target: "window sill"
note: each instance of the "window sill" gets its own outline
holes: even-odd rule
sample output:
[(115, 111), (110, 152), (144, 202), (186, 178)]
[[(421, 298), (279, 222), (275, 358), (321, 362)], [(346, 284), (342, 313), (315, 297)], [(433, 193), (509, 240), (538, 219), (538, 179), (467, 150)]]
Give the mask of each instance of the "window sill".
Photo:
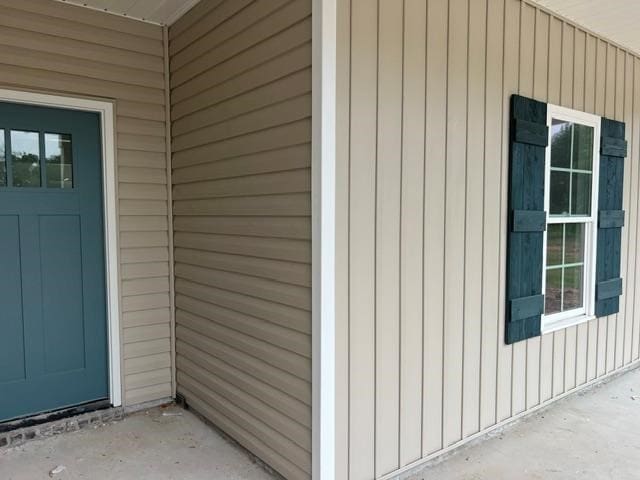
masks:
[(590, 321), (597, 318), (593, 315), (589, 315), (583, 314), (578, 316), (577, 316), (555, 321), (551, 323), (545, 323), (543, 318), (543, 325), (541, 331), (542, 335), (565, 329), (576, 325)]

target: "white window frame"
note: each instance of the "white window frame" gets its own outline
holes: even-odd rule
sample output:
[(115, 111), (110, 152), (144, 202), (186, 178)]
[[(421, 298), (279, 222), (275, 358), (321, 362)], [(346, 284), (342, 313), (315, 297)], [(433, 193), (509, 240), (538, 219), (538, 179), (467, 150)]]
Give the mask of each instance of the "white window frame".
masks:
[[(541, 328), (543, 334), (569, 327), (595, 318), (596, 253), (597, 249), (599, 166), (599, 152), (601, 125), (601, 117), (596, 115), (578, 111), (555, 105), (549, 104), (547, 110), (547, 125), (549, 129), (549, 142), (545, 154), (545, 180), (544, 199), (547, 225), (552, 224), (581, 223), (585, 225), (585, 248), (583, 290), (583, 307), (550, 315), (543, 315)], [(555, 217), (550, 215), (551, 132), (552, 119), (571, 122), (589, 126), (594, 129), (593, 148), (591, 215), (587, 217)], [(546, 295), (547, 234), (548, 228), (544, 231), (543, 250), (542, 291)]]

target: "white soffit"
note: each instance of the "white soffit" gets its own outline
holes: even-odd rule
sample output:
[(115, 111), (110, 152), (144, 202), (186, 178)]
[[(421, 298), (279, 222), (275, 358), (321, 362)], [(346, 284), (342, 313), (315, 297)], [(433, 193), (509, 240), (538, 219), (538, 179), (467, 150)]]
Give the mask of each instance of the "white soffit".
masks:
[(198, 0), (56, 0), (61, 2), (85, 7), (156, 24), (165, 25), (170, 25), (173, 23), (200, 1)]
[(640, 55), (640, 30), (637, 26), (640, 22), (640, 0), (533, 0), (538, 4), (613, 42)]

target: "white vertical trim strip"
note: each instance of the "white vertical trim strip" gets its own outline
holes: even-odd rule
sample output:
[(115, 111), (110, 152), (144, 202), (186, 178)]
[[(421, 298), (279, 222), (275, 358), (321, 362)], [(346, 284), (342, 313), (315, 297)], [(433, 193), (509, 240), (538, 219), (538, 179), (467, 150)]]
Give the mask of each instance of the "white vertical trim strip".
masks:
[(112, 102), (73, 97), (68, 97), (17, 90), (0, 89), (0, 101), (8, 101), (43, 106), (63, 108), (95, 112), (100, 114), (101, 122), (103, 159), (102, 165), (103, 173), (105, 248), (106, 262), (107, 304), (109, 354), (110, 401), (114, 407), (122, 405), (123, 394), (121, 343), (119, 250), (117, 194), (118, 187), (117, 178), (114, 104)]
[(312, 91), (312, 264), (312, 317), (313, 347), (312, 354), (313, 372), (312, 479), (317, 480), (332, 480), (335, 476), (335, 420), (336, 416), (335, 337), (336, 306), (335, 301), (335, 282), (336, 276), (335, 253), (336, 220), (335, 209), (336, 142), (335, 138), (336, 120), (336, 68), (337, 0), (313, 0), (312, 20), (313, 24), (312, 61), (313, 68)]

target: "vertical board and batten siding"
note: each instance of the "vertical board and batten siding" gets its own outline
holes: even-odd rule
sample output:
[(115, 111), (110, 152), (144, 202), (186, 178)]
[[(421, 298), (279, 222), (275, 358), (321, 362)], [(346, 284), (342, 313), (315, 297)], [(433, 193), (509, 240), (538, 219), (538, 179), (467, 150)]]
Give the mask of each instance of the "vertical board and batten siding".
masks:
[(169, 29), (170, 49), (176, 290), (177, 388), (187, 403), (289, 479), (305, 479), (311, 476), (311, 129), (311, 0), (204, 0)]
[(156, 26), (99, 12), (46, 0), (0, 0), (0, 87), (32, 90), (60, 95), (101, 97), (115, 100), (120, 241), (123, 377), (125, 406), (172, 396), (171, 365), (167, 181), (165, 138), (165, 99), (162, 28)]
[[(639, 196), (638, 153), (640, 121), (640, 58), (522, 0), (349, 0), (338, 4), (337, 155), (337, 362), (337, 479), (363, 480), (383, 478), (422, 459), (438, 454), (493, 426), (554, 399), (639, 359), (640, 339), (636, 280), (640, 266), (637, 253)], [(509, 116), (510, 96), (516, 94), (625, 121), (630, 152), (625, 165), (623, 207), (626, 212), (621, 265), (624, 292), (619, 313), (511, 345), (504, 342)]]

